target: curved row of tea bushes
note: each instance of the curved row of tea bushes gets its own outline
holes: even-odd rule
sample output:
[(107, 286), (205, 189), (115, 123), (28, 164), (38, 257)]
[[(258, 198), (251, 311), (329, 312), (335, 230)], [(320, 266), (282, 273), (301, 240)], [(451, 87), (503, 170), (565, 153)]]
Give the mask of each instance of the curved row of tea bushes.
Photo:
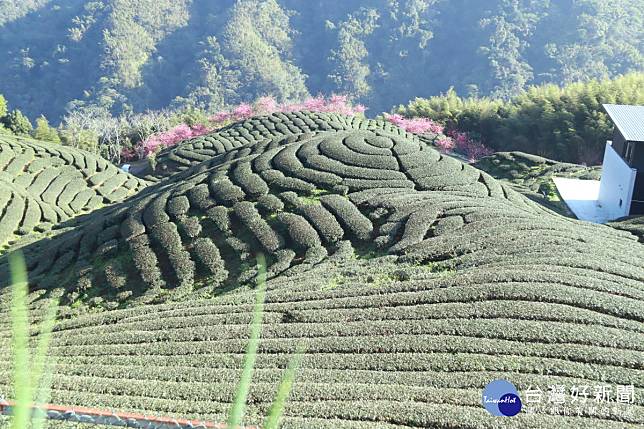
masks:
[[(38, 246), (24, 248), (35, 284), (66, 286), (68, 299), (110, 309), (130, 300), (166, 300), (200, 289), (205, 293), (217, 293), (217, 288), (253, 279), (252, 256), (259, 250), (267, 252), (270, 276), (300, 272), (341, 250), (340, 240), (368, 252), (401, 254), (404, 261), (436, 264), (436, 269), (449, 270), (484, 264), (498, 265), (500, 259), (537, 258), (566, 250), (596, 249), (596, 254), (631, 265), (631, 277), (640, 276), (642, 267), (638, 254), (626, 257), (621, 249), (630, 240), (605, 228), (581, 224), (551, 214), (473, 168), (443, 156), (414, 139), (405, 140), (401, 135), (359, 130), (354, 133), (343, 129), (265, 140), (252, 147), (227, 152), (225, 160), (213, 159), (147, 188), (146, 192), (114, 207), (99, 210), (73, 231), (71, 241), (64, 237), (53, 240), (44, 254)], [(560, 261), (571, 267), (595, 267), (604, 263), (574, 254)], [(114, 277), (103, 260), (119, 258), (128, 269), (120, 270), (117, 283), (109, 280)], [(91, 272), (80, 275), (77, 260), (89, 261)], [(387, 177), (405, 184), (399, 188), (389, 186)], [(371, 157), (387, 169), (368, 167)], [(90, 284), (94, 285), (91, 299), (83, 290)], [(63, 281), (52, 280), (52, 265)], [(445, 183), (449, 177), (457, 178), (448, 188)], [(356, 176), (367, 182), (356, 187)], [(351, 163), (340, 162), (354, 153)]]
[(627, 231), (635, 235), (639, 238), (640, 242), (644, 242), (644, 216), (634, 216), (632, 217), (614, 221), (609, 223), (609, 225), (617, 229)]
[[(538, 205), (491, 176), (441, 154), (401, 130), (370, 121), (334, 115), (296, 113), (252, 119), (161, 153), (160, 163), (169, 167), (164, 178), (121, 203), (96, 210), (59, 235), (24, 246), (35, 298), (31, 304), (41, 309), (49, 294), (63, 293), (62, 316), (53, 334), (53, 402), (224, 421), (243, 363), (255, 297), (255, 254), (262, 250), (269, 264), (263, 329), (245, 424), (258, 424), (267, 413), (282, 374), (299, 343), (307, 348), (285, 411), (284, 427), (301, 428), (469, 428), (528, 427), (629, 428), (644, 424), (644, 356), (644, 248), (631, 233), (565, 218)], [(548, 407), (508, 419), (492, 418), (481, 405), (482, 388), (498, 377), (515, 383), (523, 400), (525, 389), (539, 387), (547, 398), (549, 386), (609, 385), (614, 396), (618, 385), (634, 385), (634, 403), (584, 408), (579, 415), (561, 415)], [(0, 287), (0, 359), (9, 359), (8, 294)], [(8, 384), (8, 368), (0, 368), (0, 390)]]
[[(176, 146), (162, 151), (157, 157), (157, 167), (150, 175), (157, 178), (168, 177), (206, 160), (236, 149), (249, 145), (253, 145), (263, 140), (297, 136), (304, 134), (313, 135), (326, 132), (348, 130), (352, 131), (361, 130), (373, 132), (378, 131), (408, 139), (416, 138), (412, 135), (386, 121), (369, 120), (356, 117), (348, 117), (340, 114), (308, 112), (293, 112), (291, 113), (275, 113), (267, 116), (255, 117), (242, 122), (236, 123), (215, 132), (188, 140)], [(361, 151), (353, 142), (353, 147)], [(366, 149), (373, 152), (373, 149)]]
[[(143, 189), (146, 185), (145, 181), (128, 174), (101, 158), (81, 150), (5, 135), (1, 135), (0, 140), (0, 207), (7, 207), (6, 212), (0, 212), (0, 249), (4, 250), (18, 242), (24, 242), (31, 233), (45, 231), (80, 214), (88, 213), (100, 207), (122, 201)], [(9, 201), (5, 201), (10, 193)]]
[(556, 161), (538, 156), (521, 152), (499, 152), (483, 158), (472, 165), (497, 178), (509, 183), (513, 188), (542, 205), (559, 213), (571, 217), (575, 216), (562, 200), (553, 181), (553, 177), (566, 177), (587, 180), (600, 180), (601, 167), (597, 166), (589, 167)]
[[(323, 427), (322, 418), (333, 422), (332, 427), (455, 427), (462, 428), (523, 427), (633, 428), (644, 423), (644, 398), (636, 394), (633, 403), (583, 407), (580, 415), (564, 415), (546, 407), (534, 413), (514, 416), (511, 425), (489, 415), (480, 405), (482, 390), (490, 380), (504, 378), (516, 385), (523, 400), (526, 389), (540, 387), (547, 402), (549, 386), (590, 386), (589, 404), (593, 404), (593, 386), (608, 386), (614, 396), (616, 387), (633, 384), (636, 392), (644, 387), (644, 314), (640, 282), (622, 283), (616, 275), (604, 275), (615, 291), (586, 288), (592, 270), (579, 274), (575, 283), (573, 272), (562, 269), (549, 275), (545, 266), (539, 281), (504, 281), (499, 272), (482, 267), (441, 274), (381, 257), (356, 264), (351, 257), (333, 262), (327, 261), (297, 276), (275, 278), (268, 283), (263, 327), (245, 424), (259, 423), (269, 408), (282, 375), (298, 343), (307, 347), (285, 410), (284, 426), (296, 428)], [(242, 288), (216, 300), (192, 300), (89, 314), (58, 323), (51, 350), (56, 362), (52, 386), (52, 402), (221, 421), (230, 408), (243, 360), (254, 301), (254, 290)], [(410, 271), (410, 277), (374, 287), (363, 280), (381, 269), (383, 273), (399, 270)], [(324, 283), (344, 274), (348, 279), (331, 290)], [(1, 368), (0, 386), (4, 385), (9, 369)], [(9, 359), (8, 349), (0, 348), (0, 358)], [(639, 289), (639, 298), (627, 298)], [(9, 322), (0, 318), (0, 328)], [(508, 274), (519, 275), (508, 267)]]

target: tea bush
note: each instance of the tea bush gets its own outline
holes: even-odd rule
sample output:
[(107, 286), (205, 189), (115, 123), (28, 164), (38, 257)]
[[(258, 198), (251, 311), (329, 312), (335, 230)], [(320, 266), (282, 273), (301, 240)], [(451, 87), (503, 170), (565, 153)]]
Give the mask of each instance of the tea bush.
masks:
[[(260, 422), (272, 400), (280, 377), (299, 341), (308, 347), (283, 418), (286, 427), (601, 427), (636, 427), (643, 423), (644, 397), (609, 409), (589, 408), (580, 416), (554, 414), (547, 409), (501, 421), (489, 415), (480, 405), (482, 388), (494, 378), (509, 378), (521, 392), (531, 387), (594, 385), (642, 385), (644, 353), (644, 250), (633, 233), (562, 217), (516, 192), (511, 185), (435, 150), (429, 143), (388, 123), (325, 113), (277, 113), (236, 123), (216, 133), (189, 140), (158, 154), (160, 169), (149, 176), (155, 180), (123, 201), (101, 207), (70, 221), (53, 235), (23, 245), (34, 295), (62, 294), (62, 319), (54, 330), (52, 349), (57, 361), (52, 387), (52, 402), (222, 421), (233, 398), (253, 312), (256, 280), (255, 253), (266, 252), (268, 277), (264, 323), (249, 400), (248, 424)], [(14, 220), (7, 220), (8, 230), (21, 225), (16, 215), (49, 207), (52, 224), (59, 221), (63, 209), (40, 201), (13, 185), (0, 187), (0, 199)], [(0, 367), (0, 390), (6, 385), (7, 370)], [(0, 329), (8, 323), (0, 305)], [(8, 358), (6, 348), (0, 347), (0, 359)], [(7, 268), (2, 255), (0, 273)]]

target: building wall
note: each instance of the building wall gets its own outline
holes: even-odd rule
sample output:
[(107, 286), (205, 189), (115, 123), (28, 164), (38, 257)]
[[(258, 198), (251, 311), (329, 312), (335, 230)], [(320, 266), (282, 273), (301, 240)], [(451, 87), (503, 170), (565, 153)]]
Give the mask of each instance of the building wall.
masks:
[(638, 169), (637, 171), (632, 200), (644, 201), (644, 169), (642, 170)]
[(615, 150), (619, 155), (623, 157), (625, 153), (626, 148), (625, 145), (625, 140), (617, 128), (618, 127), (614, 127), (613, 137), (612, 141), (612, 145)]
[(638, 169), (636, 176), (634, 188), (630, 210), (629, 215), (644, 215), (644, 169)]
[(599, 194), (599, 203), (609, 215), (611, 220), (628, 215), (634, 188), (635, 180), (637, 171), (628, 165), (613, 148), (611, 142), (607, 142), (605, 150)]
[(628, 160), (631, 167), (636, 169), (639, 171), (644, 171), (644, 142), (627, 142), (633, 146), (632, 152), (632, 156), (630, 160)]

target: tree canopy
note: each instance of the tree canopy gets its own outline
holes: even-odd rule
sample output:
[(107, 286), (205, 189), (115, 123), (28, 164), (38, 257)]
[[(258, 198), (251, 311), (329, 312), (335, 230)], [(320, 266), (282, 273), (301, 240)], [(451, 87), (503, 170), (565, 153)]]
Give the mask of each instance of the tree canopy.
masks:
[(612, 80), (595, 80), (584, 83), (573, 83), (562, 88), (552, 84), (534, 86), (508, 101), (491, 98), (459, 97), (453, 89), (444, 95), (431, 97), (426, 99), (418, 98), (406, 106), (400, 106), (397, 112), (410, 117), (423, 117), (445, 123), (451, 128), (474, 133), (481, 137), (482, 142), (498, 151), (519, 150), (563, 161), (593, 164), (601, 162), (605, 143), (612, 133), (613, 126), (602, 108), (602, 104), (644, 104), (644, 73), (632, 73)]
[(546, 83), (562, 84), (613, 77), (630, 71), (644, 71), (644, 0), (495, 0), (474, 2), (465, 0), (217, 0), (6, 0), (0, 3), (0, 76), (0, 91), (33, 120), (43, 113), (56, 124), (71, 107), (98, 105), (117, 113), (175, 106), (190, 106), (213, 110), (269, 95), (280, 101), (296, 101), (310, 94), (345, 93), (377, 113), (418, 97), (431, 97), (454, 87), (459, 94), (511, 99), (531, 86)]

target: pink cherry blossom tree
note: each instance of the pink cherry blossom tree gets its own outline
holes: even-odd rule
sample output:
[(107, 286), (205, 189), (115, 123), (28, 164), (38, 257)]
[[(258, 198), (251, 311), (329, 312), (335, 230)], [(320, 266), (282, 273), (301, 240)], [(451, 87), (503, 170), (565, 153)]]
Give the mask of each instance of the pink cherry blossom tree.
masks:
[(410, 133), (421, 135), (429, 135), (433, 137), (434, 145), (441, 151), (446, 153), (455, 152), (461, 154), (466, 157), (472, 162), (493, 153), (493, 151), (467, 133), (452, 130), (446, 132), (444, 126), (427, 118), (407, 118), (399, 114), (392, 114), (384, 113), (383, 115), (386, 120)]
[[(122, 154), (123, 159), (129, 160), (137, 157), (144, 158), (165, 148), (173, 146), (182, 141), (209, 133), (231, 123), (248, 119), (254, 116), (272, 114), (278, 112), (284, 113), (298, 111), (303, 111), (337, 113), (352, 116), (365, 114), (366, 108), (360, 104), (353, 105), (348, 97), (343, 95), (332, 95), (328, 97), (320, 95), (295, 103), (277, 103), (275, 99), (268, 96), (257, 99), (253, 104), (243, 103), (228, 110), (220, 111), (208, 117), (208, 125), (201, 124), (189, 125), (182, 123), (166, 131), (154, 134), (145, 139), (134, 149), (125, 149)], [(410, 133), (427, 136), (431, 136), (436, 147), (443, 152), (457, 152), (472, 160), (491, 154), (491, 150), (468, 134), (454, 130), (446, 131), (444, 126), (427, 118), (407, 118), (399, 114), (383, 113), (384, 119)]]
[(167, 131), (153, 135), (144, 140), (140, 146), (144, 156), (146, 157), (164, 148), (176, 145), (179, 142), (191, 138), (206, 134), (212, 131), (211, 129), (201, 124), (190, 126), (186, 124), (180, 124)]
[(430, 132), (436, 134), (443, 134), (445, 128), (440, 124), (436, 123), (427, 118), (406, 118), (399, 114), (392, 114), (384, 113), (385, 120), (386, 120), (400, 127), (409, 132), (416, 134), (424, 134)]
[(277, 112), (287, 113), (297, 111), (326, 112), (343, 114), (351, 116), (362, 114), (366, 111), (366, 107), (360, 104), (353, 105), (347, 96), (341, 95), (333, 95), (329, 97), (319, 96), (309, 98), (301, 102), (279, 104), (271, 97), (262, 97), (252, 104), (242, 104), (230, 110), (217, 112), (209, 118), (215, 127), (222, 126), (234, 121), (244, 120), (253, 116), (271, 114)]

